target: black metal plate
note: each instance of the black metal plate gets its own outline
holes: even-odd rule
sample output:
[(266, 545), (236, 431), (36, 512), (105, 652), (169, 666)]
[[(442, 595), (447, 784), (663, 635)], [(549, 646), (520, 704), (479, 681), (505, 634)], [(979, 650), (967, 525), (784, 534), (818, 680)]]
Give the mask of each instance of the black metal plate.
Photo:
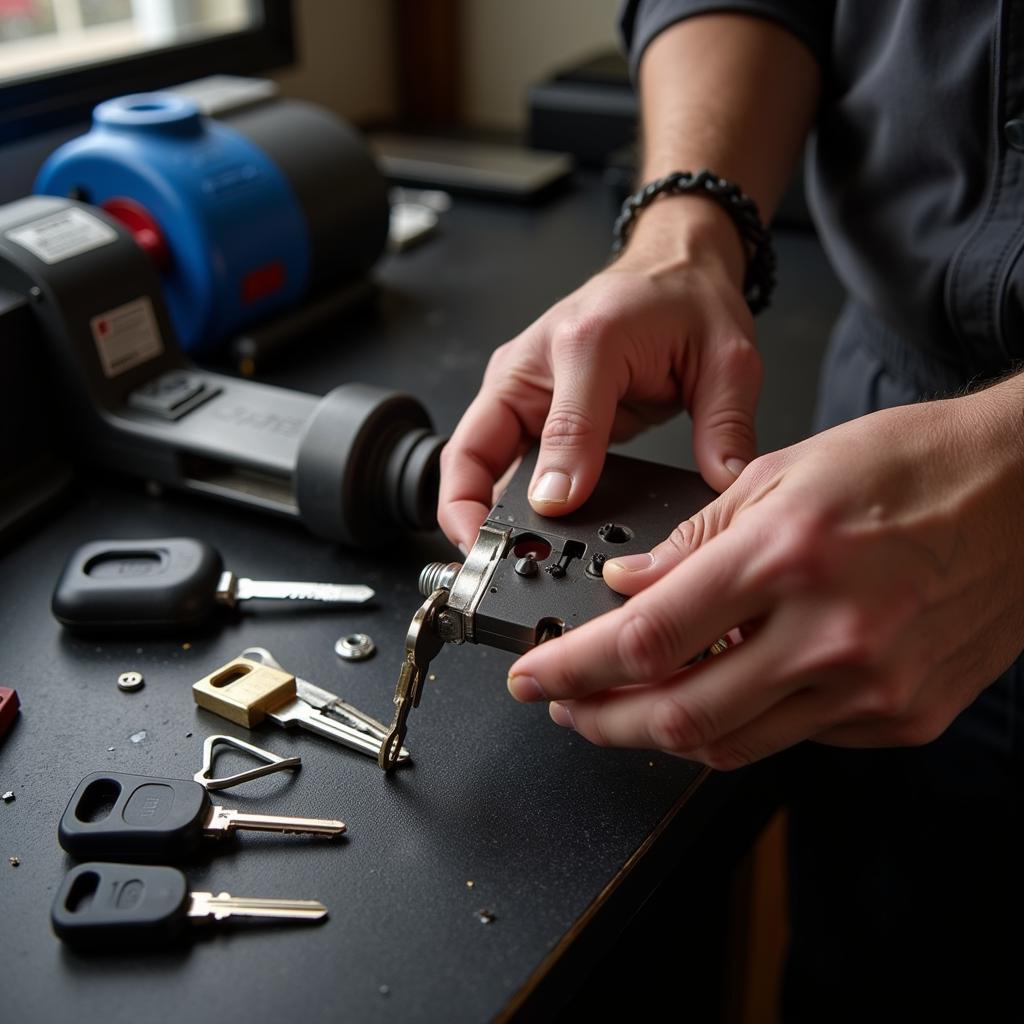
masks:
[[(492, 510), (486, 522), (499, 529), (513, 528), (506, 555), (500, 562), (476, 611), (475, 641), (521, 654), (536, 644), (545, 628), (571, 628), (620, 606), (624, 599), (586, 569), (595, 553), (611, 557), (650, 550), (678, 525), (715, 498), (715, 494), (697, 473), (610, 453), (595, 491), (578, 511), (557, 519), (540, 516), (530, 506), (527, 493), (536, 460), (536, 450), (525, 458), (498, 504)], [(537, 560), (541, 570), (531, 578), (516, 574), (516, 547), (533, 536), (548, 542), (551, 554)], [(568, 545), (575, 545), (578, 556), (570, 559), (562, 577), (546, 571), (554, 567)], [(600, 535), (601, 527), (611, 522), (629, 538), (613, 544)]]

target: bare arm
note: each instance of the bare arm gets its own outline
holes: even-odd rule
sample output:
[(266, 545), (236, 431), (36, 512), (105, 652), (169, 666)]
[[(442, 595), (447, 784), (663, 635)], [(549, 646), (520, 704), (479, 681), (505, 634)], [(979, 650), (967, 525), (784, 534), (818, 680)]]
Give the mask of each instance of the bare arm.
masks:
[[(495, 352), (480, 390), (443, 454), (439, 521), (451, 540), (469, 547), (491, 502), (493, 484), (523, 450), (540, 437), (542, 446), (530, 499), (538, 511), (552, 516), (572, 511), (588, 497), (600, 473), (609, 440), (629, 437), (648, 424), (688, 408), (694, 417), (696, 459), (706, 480), (723, 490), (756, 452), (753, 423), (761, 376), (760, 360), (753, 345), (753, 326), (741, 294), (746, 259), (737, 229), (715, 203), (698, 197), (661, 198), (640, 215), (624, 256)], [(812, 54), (789, 32), (762, 18), (718, 14), (693, 17), (667, 29), (650, 44), (641, 64), (646, 180), (669, 171), (708, 168), (735, 181), (757, 201), (765, 218), (773, 210), (800, 151), (817, 105), (820, 75)]]

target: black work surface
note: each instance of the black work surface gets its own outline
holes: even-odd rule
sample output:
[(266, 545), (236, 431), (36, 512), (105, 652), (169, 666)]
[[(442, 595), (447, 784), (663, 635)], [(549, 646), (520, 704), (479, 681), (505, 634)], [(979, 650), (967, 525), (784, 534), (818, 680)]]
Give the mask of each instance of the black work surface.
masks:
[[(188, 496), (148, 497), (137, 482), (83, 479), (71, 506), (0, 556), (0, 684), (17, 688), (24, 710), (0, 747), (0, 791), (13, 790), (17, 799), (0, 805), (0, 944), (3, 954), (0, 1018), (5, 1022), (239, 1020), (484, 1020), (507, 1012), (545, 988), (600, 929), (615, 930), (607, 909), (623, 891), (639, 903), (657, 880), (651, 872), (684, 869), (687, 844), (705, 823), (684, 798), (698, 771), (666, 755), (598, 749), (548, 722), (545, 707), (519, 707), (504, 692), (509, 656), (480, 647), (449, 648), (434, 662), (421, 707), (411, 715), (408, 742), (416, 763), (385, 779), (370, 759), (315, 736), (265, 726), (251, 733), (194, 706), (190, 685), (252, 644), (268, 647), (286, 668), (387, 719), (405, 632), (419, 598), (414, 585), (422, 563), (454, 554), (439, 535), (394, 545), (381, 553), (340, 549), (273, 518)], [(196, 927), (196, 941), (176, 951), (110, 957), (70, 952), (49, 931), (49, 903), (70, 861), (56, 844), (57, 821), (80, 777), (97, 768), (189, 778), (198, 769), (203, 737), (228, 732), (285, 755), (301, 754), (304, 768), (215, 795), (215, 802), (257, 812), (342, 817), (350, 832), (337, 842), (250, 833), (208, 850), (187, 868), (192, 888), (250, 896), (318, 898), (331, 915), (323, 925)], [(474, 392), (489, 352), (602, 263), (612, 213), (602, 186), (588, 180), (536, 210), (458, 200), (436, 240), (383, 265), (380, 309), (286, 359), (266, 375), (274, 382), (321, 392), (347, 380), (393, 385), (424, 399), (441, 431), (449, 431)], [(91, 538), (199, 535), (220, 549), (229, 568), (250, 577), (365, 582), (378, 591), (373, 607), (344, 611), (255, 606), (209, 634), (140, 641), (85, 640), (64, 633), (49, 613), (50, 593), (66, 555)], [(839, 296), (815, 242), (781, 239), (782, 289), (760, 331), (768, 365), (762, 447), (778, 447), (806, 431), (814, 368)], [(632, 446), (647, 456), (689, 465), (687, 434), (676, 425)], [(379, 653), (364, 663), (341, 663), (332, 650), (336, 637), (357, 630), (372, 634)], [(131, 668), (146, 676), (141, 692), (120, 693), (115, 678)], [(242, 762), (230, 756), (218, 763), (229, 771)]]

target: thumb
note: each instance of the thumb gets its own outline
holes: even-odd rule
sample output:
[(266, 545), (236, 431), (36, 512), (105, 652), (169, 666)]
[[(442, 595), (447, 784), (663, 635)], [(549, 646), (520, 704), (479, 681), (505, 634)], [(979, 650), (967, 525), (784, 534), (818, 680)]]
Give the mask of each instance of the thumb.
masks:
[(731, 341), (718, 343), (704, 351), (699, 375), (695, 385), (691, 406), (694, 437), (694, 452), (698, 468), (708, 484), (720, 492), (728, 488), (743, 469), (756, 455), (755, 413), (763, 376), (761, 357), (750, 341), (741, 336)]
[(529, 490), (529, 500), (535, 511), (545, 516), (559, 516), (575, 510), (590, 496), (602, 471), (618, 401), (617, 386), (612, 373), (602, 369), (592, 351), (582, 353), (575, 359), (567, 352), (556, 349), (553, 358), (553, 388), (551, 404), (541, 436), (536, 466)]
[(698, 512), (678, 525), (666, 539), (646, 553), (626, 555), (607, 560), (603, 568), (603, 578), (612, 589), (627, 596), (635, 595), (666, 575), (690, 555), (726, 529), (743, 502), (741, 491), (750, 490), (741, 484), (727, 490)]

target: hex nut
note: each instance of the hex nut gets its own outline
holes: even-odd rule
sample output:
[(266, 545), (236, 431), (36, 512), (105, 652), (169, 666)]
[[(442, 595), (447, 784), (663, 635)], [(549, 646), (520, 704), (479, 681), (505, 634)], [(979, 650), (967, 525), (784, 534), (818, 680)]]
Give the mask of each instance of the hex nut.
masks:
[(334, 647), (336, 655), (345, 660), (358, 661), (364, 660), (372, 656), (377, 648), (370, 635), (363, 633), (354, 633), (342, 637), (337, 640)]

